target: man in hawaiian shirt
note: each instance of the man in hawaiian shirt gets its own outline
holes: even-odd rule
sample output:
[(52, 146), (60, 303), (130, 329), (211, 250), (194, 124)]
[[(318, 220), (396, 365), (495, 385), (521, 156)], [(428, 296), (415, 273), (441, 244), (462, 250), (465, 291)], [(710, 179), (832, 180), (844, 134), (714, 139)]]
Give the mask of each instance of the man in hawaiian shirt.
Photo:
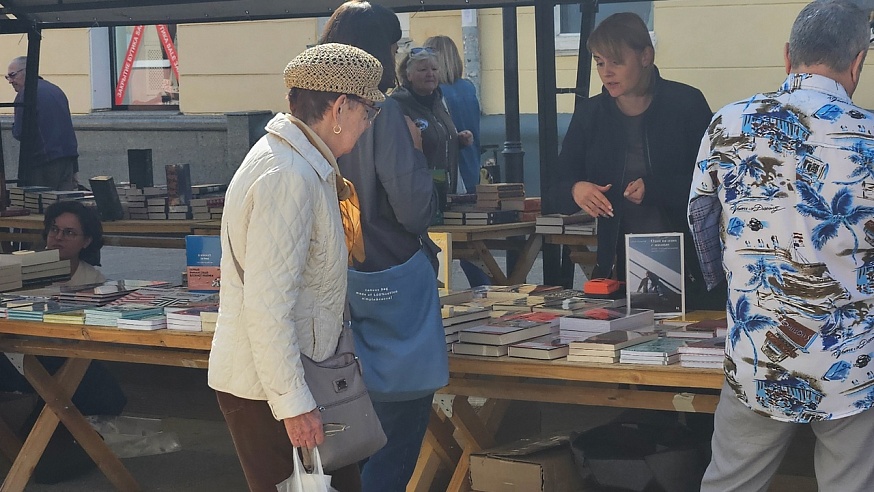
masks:
[(816, 435), (815, 470), (820, 490), (850, 491), (873, 490), (874, 468), (866, 451), (874, 439), (874, 392), (874, 318), (874, 114), (854, 105), (850, 98), (858, 85), (870, 38), (867, 15), (849, 0), (825, 0), (808, 4), (797, 17), (784, 52), (788, 77), (777, 92), (759, 94), (725, 107), (715, 115), (700, 148), (689, 204), (690, 221), (699, 250), (716, 243), (716, 233), (721, 237), (723, 269), (729, 285), (729, 327), (724, 368), (726, 380), (715, 416), (713, 457), (702, 482), (702, 491), (766, 490), (799, 424), (809, 424)]

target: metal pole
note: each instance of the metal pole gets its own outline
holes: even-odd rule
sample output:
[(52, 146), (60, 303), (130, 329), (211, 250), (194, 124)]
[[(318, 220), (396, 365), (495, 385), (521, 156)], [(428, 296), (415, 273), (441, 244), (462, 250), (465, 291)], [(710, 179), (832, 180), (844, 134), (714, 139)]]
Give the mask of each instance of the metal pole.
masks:
[[(535, 22), (538, 100), (538, 117), (540, 153), (541, 190), (549, 190), (553, 178), (553, 171), (558, 155), (558, 142), (555, 59), (554, 8), (554, 2), (537, 2), (535, 6)], [(560, 273), (561, 263), (560, 249), (552, 247), (548, 247), (543, 250), (544, 283), (548, 285), (561, 285)], [(554, 198), (545, 192), (542, 197), (542, 207), (545, 214), (555, 210)]]
[(502, 7), (502, 13), (504, 42), (503, 47), (504, 71), (505, 120), (506, 139), (502, 153), (504, 157), (505, 167), (504, 177), (506, 182), (524, 182), (524, 167), (523, 162), (524, 152), (521, 141), (519, 97), (518, 48), (516, 7)]
[(30, 185), (31, 183), (29, 172), (34, 164), (31, 160), (35, 153), (38, 143), (37, 104), (37, 86), (39, 74), (39, 60), (40, 54), (41, 30), (34, 24), (27, 34), (28, 38), (27, 60), (23, 101), (24, 105), (22, 120), (22, 136), (20, 145), (19, 162), (17, 179), (19, 186)]

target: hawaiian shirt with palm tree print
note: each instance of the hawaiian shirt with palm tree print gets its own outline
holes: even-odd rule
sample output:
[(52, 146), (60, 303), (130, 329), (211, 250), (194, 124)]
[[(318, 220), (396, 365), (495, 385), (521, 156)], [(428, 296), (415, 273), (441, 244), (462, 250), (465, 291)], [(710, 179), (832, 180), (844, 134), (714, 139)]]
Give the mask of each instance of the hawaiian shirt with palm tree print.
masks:
[(690, 211), (695, 211), (695, 200), (720, 200), (714, 211), (721, 214), (718, 231), (722, 246), (722, 261), (729, 288), (725, 375), (738, 398), (753, 410), (781, 421), (806, 422), (846, 417), (870, 408), (874, 400), (874, 246), (874, 114), (854, 106), (843, 86), (831, 79), (813, 74), (790, 74), (778, 92), (762, 94), (724, 107), (714, 117), (701, 144), (690, 197)]

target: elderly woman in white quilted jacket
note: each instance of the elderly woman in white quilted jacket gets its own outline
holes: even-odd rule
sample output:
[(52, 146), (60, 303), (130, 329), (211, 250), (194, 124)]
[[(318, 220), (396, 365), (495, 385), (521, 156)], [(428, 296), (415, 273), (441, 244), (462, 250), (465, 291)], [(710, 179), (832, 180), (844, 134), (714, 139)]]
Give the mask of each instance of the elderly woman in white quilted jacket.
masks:
[[(267, 134), (253, 146), (228, 186), (222, 223), (222, 274), (220, 310), (209, 363), (208, 384), (217, 392), (219, 404), (227, 422), (251, 491), (271, 492), (293, 472), (293, 447), (313, 448), (325, 439), (318, 409), (304, 378), (300, 353), (320, 362), (335, 352), (341, 328), (347, 282), (346, 271), (348, 254), (338, 202), (344, 185), (334, 158), (350, 152), (361, 134), (369, 127), (379, 110), (374, 104), (385, 99), (377, 87), (383, 71), (377, 59), (357, 48), (340, 44), (322, 44), (306, 50), (288, 64), (285, 75), (291, 114), (278, 114), (266, 125)], [(333, 472), (333, 486), (342, 491), (361, 488), (356, 464)]]

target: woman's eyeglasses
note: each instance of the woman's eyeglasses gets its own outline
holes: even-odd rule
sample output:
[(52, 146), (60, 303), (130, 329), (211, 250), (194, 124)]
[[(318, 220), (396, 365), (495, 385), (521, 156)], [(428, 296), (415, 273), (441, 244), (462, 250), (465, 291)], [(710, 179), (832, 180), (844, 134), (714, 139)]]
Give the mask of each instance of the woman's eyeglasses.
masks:
[(366, 114), (366, 118), (369, 123), (372, 123), (381, 111), (381, 107), (375, 105), (375, 104), (357, 96), (351, 95), (349, 97), (365, 107)]
[(23, 68), (12, 72), (7, 73), (5, 76), (5, 78), (7, 81), (13, 79), (16, 75), (26, 69)]
[(49, 236), (56, 236), (60, 233), (63, 238), (73, 238), (77, 237), (81, 234), (74, 229), (68, 228), (61, 229), (56, 226), (51, 226), (49, 229)]

